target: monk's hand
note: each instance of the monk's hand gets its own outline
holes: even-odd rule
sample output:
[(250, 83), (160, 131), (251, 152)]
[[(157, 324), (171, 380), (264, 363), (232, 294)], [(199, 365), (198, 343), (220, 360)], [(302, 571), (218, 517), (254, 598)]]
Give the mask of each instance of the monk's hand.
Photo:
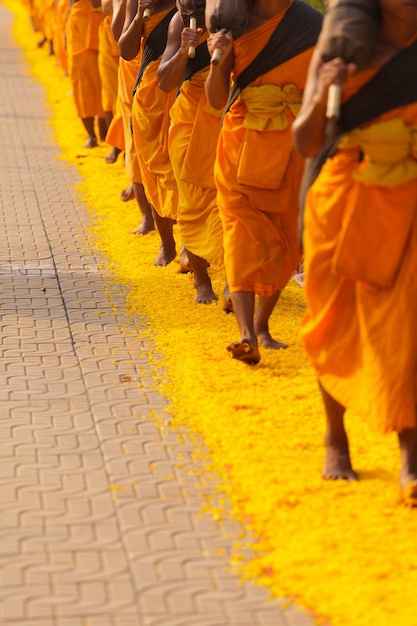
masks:
[(337, 85), (342, 89), (345, 87), (348, 76), (355, 73), (357, 69), (356, 65), (352, 63), (346, 63), (342, 58), (338, 57), (324, 63), (323, 63), (319, 69), (315, 97), (315, 101), (323, 103), (323, 104), (327, 102), (328, 93), (330, 85)]
[(144, 11), (147, 9), (151, 11), (152, 11), (153, 5), (154, 4), (153, 0), (138, 0), (137, 15), (141, 17), (143, 17)]
[(188, 56), (190, 46), (196, 48), (199, 44), (200, 37), (204, 30), (200, 28), (196, 29), (193, 29), (185, 26), (181, 33), (181, 43), (180, 45), (182, 54), (185, 56)]
[(232, 52), (233, 44), (233, 35), (231, 31), (227, 31), (223, 29), (215, 33), (210, 34), (207, 40), (207, 46), (211, 57), (216, 49), (220, 49), (222, 53), (221, 57), (218, 62), (219, 66), (222, 65)]

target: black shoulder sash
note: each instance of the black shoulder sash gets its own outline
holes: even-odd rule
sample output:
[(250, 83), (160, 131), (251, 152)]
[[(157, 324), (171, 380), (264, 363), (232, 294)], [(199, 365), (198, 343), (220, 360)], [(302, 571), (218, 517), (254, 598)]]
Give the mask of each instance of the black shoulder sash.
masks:
[(173, 16), (177, 11), (176, 7), (169, 11), (152, 31), (147, 38), (143, 53), (141, 62), (136, 79), (133, 91), (134, 95), (142, 79), (144, 73), (147, 67), (151, 62), (156, 60), (161, 56), (165, 49), (167, 41), (167, 37), (169, 24)]
[(207, 41), (205, 41), (197, 46), (195, 53), (195, 57), (188, 59), (184, 75), (182, 82), (189, 80), (196, 73), (210, 65), (210, 56), (207, 45)]
[(207, 45), (207, 41), (205, 41), (196, 47), (195, 53), (195, 57), (188, 59), (187, 63), (182, 80), (178, 88), (176, 96), (177, 98), (179, 94), (181, 87), (186, 81), (191, 79), (193, 75), (202, 70), (210, 65), (210, 56)]

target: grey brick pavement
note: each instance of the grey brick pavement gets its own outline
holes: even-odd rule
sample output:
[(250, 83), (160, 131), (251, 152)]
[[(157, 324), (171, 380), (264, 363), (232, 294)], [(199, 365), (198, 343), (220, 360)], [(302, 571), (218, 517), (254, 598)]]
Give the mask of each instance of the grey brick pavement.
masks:
[[(51, 143), (41, 87), (28, 76), (22, 55), (10, 37), (11, 16), (0, 3), (0, 229), (3, 234), (0, 256), (1, 349), (0, 362), (0, 573), (0, 623), (9, 626), (308, 626), (312, 621), (295, 608), (284, 609), (279, 601), (268, 601), (268, 592), (249, 583), (241, 584), (227, 569), (231, 543), (240, 530), (232, 520), (221, 525), (200, 514), (202, 498), (189, 473), (194, 466), (191, 444), (165, 426), (164, 397), (156, 392), (146, 354), (149, 346), (141, 336), (141, 320), (123, 315), (124, 289), (108, 282), (99, 269), (100, 259), (88, 241), (88, 215), (73, 193), (77, 174), (55, 159), (59, 150)], [(158, 416), (160, 425), (150, 418), (151, 414)], [(131, 383), (121, 382), (130, 375)], [(179, 468), (178, 453), (183, 460)]]

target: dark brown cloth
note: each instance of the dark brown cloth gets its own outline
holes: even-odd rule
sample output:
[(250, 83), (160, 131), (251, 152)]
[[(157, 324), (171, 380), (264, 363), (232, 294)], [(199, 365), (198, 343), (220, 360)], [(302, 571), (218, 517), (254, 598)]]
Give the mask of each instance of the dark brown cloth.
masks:
[(341, 57), (348, 63), (355, 63), (361, 70), (368, 59), (374, 43), (379, 23), (379, 0), (331, 0), (329, 9), (324, 17), (322, 30), (317, 44), (322, 60), (326, 62), (337, 57)]
[(248, 15), (248, 0), (206, 0), (205, 16), (207, 29), (209, 33), (213, 33), (223, 29), (232, 31), (234, 38), (240, 37), (247, 23)]

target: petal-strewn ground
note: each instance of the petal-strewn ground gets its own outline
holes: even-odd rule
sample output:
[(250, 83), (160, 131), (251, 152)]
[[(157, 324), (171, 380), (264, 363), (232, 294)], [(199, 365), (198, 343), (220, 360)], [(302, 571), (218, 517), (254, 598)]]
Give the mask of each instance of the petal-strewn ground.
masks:
[[(158, 348), (153, 356), (155, 375), (171, 403), (172, 426), (202, 435), (210, 454), (206, 459), (208, 473), (213, 471), (220, 477), (223, 490), (208, 491), (204, 507), (215, 517), (235, 515), (249, 531), (236, 541), (236, 552), (232, 565), (242, 569), (242, 574), (269, 588), (272, 594), (289, 596), (333, 626), (417, 626), (417, 511), (404, 509), (399, 503), (398, 477), (399, 459), (395, 437), (381, 437), (349, 414), (347, 424), (351, 436), (352, 458), (362, 480), (356, 484), (323, 482), (320, 477), (323, 454), (323, 413), (314, 374), (304, 355), (298, 333), (305, 305), (302, 287), (293, 280), (285, 291), (272, 319), (271, 333), (290, 346), (287, 351), (262, 351), (262, 362), (253, 368), (230, 359), (225, 346), (238, 338), (236, 319), (222, 312), (223, 272), (210, 269), (219, 302), (207, 306), (195, 304), (192, 276), (178, 274), (176, 261), (164, 269), (153, 265), (160, 244), (156, 232), (140, 238), (131, 234), (141, 220), (134, 202), (122, 203), (119, 192), (127, 185), (121, 158), (113, 166), (104, 162), (110, 147), (103, 145), (93, 150), (81, 149), (86, 138), (73, 106), (70, 83), (45, 49), (37, 49), (38, 35), (31, 30), (27, 12), (19, 0), (7, 0), (6, 5), (16, 13), (15, 35), (30, 64), (34, 77), (44, 84), (54, 137), (70, 167), (77, 167), (84, 181), (78, 190), (91, 213), (91, 233), (113, 269), (115, 280), (127, 285), (127, 305), (142, 315)], [(248, 560), (248, 542), (256, 557)]]

